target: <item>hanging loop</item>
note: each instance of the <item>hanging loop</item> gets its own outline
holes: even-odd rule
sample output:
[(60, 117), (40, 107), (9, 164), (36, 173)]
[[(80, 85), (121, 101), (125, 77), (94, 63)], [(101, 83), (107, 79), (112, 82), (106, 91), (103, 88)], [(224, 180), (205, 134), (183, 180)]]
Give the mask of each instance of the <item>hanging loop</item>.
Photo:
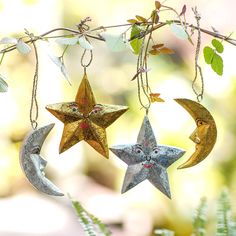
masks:
[(203, 94), (198, 94), (197, 97), (197, 101), (200, 103), (203, 99)]
[(34, 130), (36, 130), (38, 126), (38, 124), (36, 120), (31, 120), (31, 125)]
[[(85, 72), (86, 70), (86, 69), (92, 62), (93, 58), (93, 54), (92, 50), (88, 50), (85, 49), (82, 55), (81, 60), (81, 66), (84, 67)], [(85, 58), (87, 51), (91, 52), (90, 53), (90, 56), (88, 61), (86, 64), (85, 59)]]

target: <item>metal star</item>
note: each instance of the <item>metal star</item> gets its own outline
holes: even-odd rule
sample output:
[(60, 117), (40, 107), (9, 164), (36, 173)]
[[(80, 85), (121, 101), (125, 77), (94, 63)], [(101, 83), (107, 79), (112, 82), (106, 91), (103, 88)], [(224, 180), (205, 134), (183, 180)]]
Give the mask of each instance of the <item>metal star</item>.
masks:
[(106, 158), (109, 158), (109, 152), (107, 143), (106, 132), (105, 128), (109, 126), (129, 108), (125, 106), (113, 105), (109, 105), (97, 104), (94, 97), (93, 93), (86, 75), (85, 73), (80, 85), (74, 102), (67, 102), (54, 104), (45, 106), (47, 107), (45, 108), (61, 121), (64, 123), (64, 128), (61, 140), (59, 149), (59, 153), (63, 152), (82, 140), (86, 141), (92, 147)]
[(120, 145), (109, 148), (112, 152), (128, 165), (122, 189), (122, 193), (123, 193), (129, 190), (146, 179), (147, 179), (157, 188), (164, 194), (171, 199), (168, 177), (166, 169), (173, 163), (181, 157), (185, 152), (184, 150), (174, 147), (167, 146), (161, 145), (157, 145), (156, 141), (151, 125), (147, 116), (145, 116), (137, 139), (137, 143), (133, 145)]

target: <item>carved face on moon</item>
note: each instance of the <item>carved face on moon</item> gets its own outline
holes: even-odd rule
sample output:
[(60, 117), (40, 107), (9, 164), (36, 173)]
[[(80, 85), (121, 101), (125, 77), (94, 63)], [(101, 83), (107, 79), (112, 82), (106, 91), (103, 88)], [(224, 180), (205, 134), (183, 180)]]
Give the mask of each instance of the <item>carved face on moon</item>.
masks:
[(30, 183), (38, 190), (49, 195), (60, 196), (64, 195), (53, 183), (46, 178), (44, 173), (44, 169), (48, 163), (40, 156), (40, 151), (45, 139), (51, 130), (54, 126), (54, 124), (51, 124), (32, 131), (28, 135), (23, 142), (20, 153), (20, 164), (22, 169)]
[(193, 118), (195, 120), (197, 127), (194, 131), (190, 136), (189, 138), (196, 144), (195, 149), (195, 151), (189, 159), (184, 163), (178, 167), (179, 169), (186, 168), (193, 166), (199, 163), (207, 157), (213, 148), (215, 144), (217, 136), (217, 132), (216, 125), (214, 119), (210, 113), (205, 107), (198, 103), (194, 101), (187, 99), (175, 99), (176, 102), (179, 103), (182, 107), (186, 109)]

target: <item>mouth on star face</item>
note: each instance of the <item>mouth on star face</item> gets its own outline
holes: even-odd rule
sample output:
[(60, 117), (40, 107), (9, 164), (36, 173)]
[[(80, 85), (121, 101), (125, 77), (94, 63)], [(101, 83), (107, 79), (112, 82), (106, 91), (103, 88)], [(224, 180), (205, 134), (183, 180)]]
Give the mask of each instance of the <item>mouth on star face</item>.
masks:
[(153, 164), (143, 164), (144, 167), (148, 169), (152, 167), (153, 166), (155, 165)]

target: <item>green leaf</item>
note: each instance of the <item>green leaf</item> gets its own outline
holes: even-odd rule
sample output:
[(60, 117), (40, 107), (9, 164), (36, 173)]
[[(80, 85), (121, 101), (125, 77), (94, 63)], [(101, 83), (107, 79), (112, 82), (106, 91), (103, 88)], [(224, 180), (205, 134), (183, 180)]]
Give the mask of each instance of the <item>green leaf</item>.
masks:
[(154, 232), (154, 234), (161, 236), (173, 236), (176, 234), (174, 232), (166, 229), (156, 229)]
[(97, 218), (84, 209), (80, 202), (76, 201), (75, 201), (71, 199), (72, 205), (74, 208), (76, 212), (80, 223), (87, 235), (96, 236), (94, 235), (107, 236), (111, 236), (111, 233), (107, 226), (104, 224)]
[(138, 15), (135, 16), (137, 20), (141, 22), (146, 23), (148, 20), (142, 16)]
[(215, 235), (218, 236), (232, 236), (236, 235), (236, 223), (234, 217), (232, 213), (232, 208), (229, 193), (227, 189), (224, 189), (220, 196), (218, 200), (217, 219), (217, 231)]
[(179, 38), (179, 39), (186, 40), (189, 38), (187, 33), (186, 32), (183, 28), (183, 27), (180, 26), (174, 23), (170, 25), (171, 30), (175, 35), (175, 36)]
[(215, 53), (213, 58), (212, 61), (211, 66), (214, 71), (219, 75), (221, 76), (223, 73), (223, 60), (221, 56)]
[(54, 41), (57, 43), (63, 45), (73, 45), (77, 44), (77, 43), (79, 39), (78, 37), (62, 37), (58, 38)]
[(166, 20), (166, 24), (171, 25), (173, 22), (173, 20)]
[(212, 59), (213, 59), (215, 53), (213, 49), (208, 46), (204, 47), (204, 50), (203, 50), (205, 62), (208, 64), (211, 64), (212, 63)]
[(78, 41), (81, 47), (87, 50), (92, 50), (93, 48), (93, 47), (88, 41), (85, 37), (86, 36), (82, 36), (80, 37), (79, 37)]
[(53, 63), (59, 67), (61, 72), (66, 80), (67, 80), (70, 85), (71, 85), (71, 82), (70, 82), (68, 73), (64, 63), (63, 57), (58, 57), (54, 55), (50, 50), (48, 54), (48, 55), (50, 59), (51, 59)]
[(222, 53), (224, 51), (224, 47), (222, 43), (218, 40), (217, 39), (213, 39), (212, 42), (212, 44), (215, 48), (218, 53)]
[(7, 92), (8, 90), (8, 85), (5, 80), (5, 79), (1, 74), (0, 76), (0, 92)]
[(128, 48), (128, 44), (124, 41), (123, 36), (123, 34), (113, 34), (107, 33), (103, 33), (100, 35), (104, 38), (108, 48), (112, 51), (114, 52), (118, 52), (126, 50)]
[(18, 42), (16, 46), (17, 50), (22, 54), (27, 54), (31, 51), (31, 47), (27, 44), (21, 40), (18, 40)]
[[(135, 54), (139, 54), (142, 43), (142, 40), (137, 38), (133, 40), (130, 43), (131, 46), (133, 50), (134, 55)], [(130, 39), (131, 38), (132, 38), (136, 36), (137, 35), (139, 35), (142, 30), (142, 28), (136, 25), (133, 25), (131, 31)]]
[(194, 217), (193, 224), (193, 228), (194, 234), (192, 235), (199, 236), (206, 236), (206, 226), (208, 222), (207, 221), (207, 215), (206, 211), (207, 205), (206, 198), (202, 198), (198, 208), (197, 209)]
[(17, 44), (17, 39), (12, 37), (5, 37), (0, 39), (0, 44)]

